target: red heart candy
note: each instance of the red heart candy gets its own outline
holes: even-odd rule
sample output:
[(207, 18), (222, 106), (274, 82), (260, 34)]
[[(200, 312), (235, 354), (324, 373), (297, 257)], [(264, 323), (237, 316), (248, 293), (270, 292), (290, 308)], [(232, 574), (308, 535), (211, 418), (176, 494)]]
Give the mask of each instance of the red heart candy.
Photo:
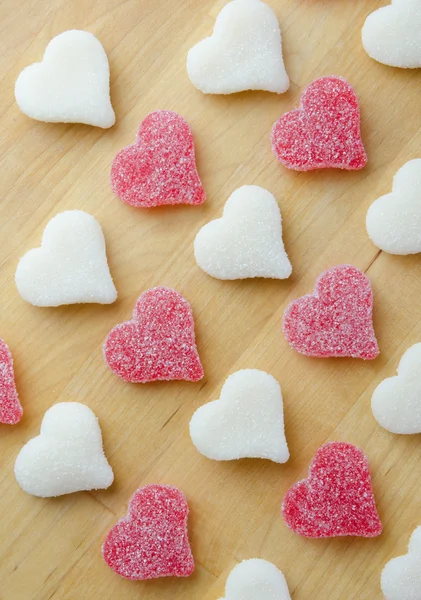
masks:
[(316, 452), (309, 469), (308, 478), (295, 484), (286, 494), (282, 506), (282, 513), (287, 526), (298, 534), (306, 537), (321, 538), (351, 535), (352, 536), (375, 537), (381, 534), (382, 526), (376, 508), (367, 458), (361, 450), (349, 443), (332, 442), (324, 445)]
[(171, 204), (181, 204), (198, 205), (205, 201), (206, 196), (196, 168), (194, 142), (191, 130), (187, 121), (175, 112), (161, 110), (153, 112), (146, 117), (139, 127), (135, 144), (128, 146), (119, 152), (113, 162), (111, 170), (111, 186), (113, 191), (121, 200), (135, 207), (152, 207)]
[(317, 280), (313, 294), (304, 296), (294, 301), (286, 308), (283, 318), (283, 330), (285, 338), (296, 351), (309, 356), (320, 357), (352, 357), (367, 360), (374, 359), (379, 354), (379, 350), (372, 323), (373, 295), (370, 282), (364, 273), (351, 265), (338, 265), (324, 272)]
[(302, 94), (300, 107), (283, 115), (273, 126), (271, 140), (273, 153), (283, 165), (293, 170), (304, 171), (325, 168), (337, 168), (349, 170), (362, 169), (368, 161), (361, 138), (360, 127), (360, 115), (358, 99), (352, 87), (341, 77), (331, 76), (317, 79), (306, 88)]
[(188, 505), (184, 495), (178, 488), (162, 485), (150, 485), (137, 490), (130, 501), (127, 516), (119, 520), (106, 537), (102, 550), (104, 559), (110, 568), (123, 577), (134, 580), (144, 580), (168, 576), (187, 577), (194, 572), (194, 561), (189, 544), (187, 529)]
[(164, 287), (157, 287), (144, 292), (136, 302), (132, 319), (113, 328), (106, 338), (103, 348), (104, 357), (108, 365), (115, 374), (127, 381), (136, 383), (160, 380), (178, 380), (199, 381), (204, 374), (195, 341), (193, 314), (190, 305), (183, 296), (174, 290)]
[(13, 359), (10, 351), (6, 343), (0, 338), (0, 423), (9, 424), (15, 424), (19, 422), (23, 414), (23, 410), (19, 400), (15, 384), (13, 364)]

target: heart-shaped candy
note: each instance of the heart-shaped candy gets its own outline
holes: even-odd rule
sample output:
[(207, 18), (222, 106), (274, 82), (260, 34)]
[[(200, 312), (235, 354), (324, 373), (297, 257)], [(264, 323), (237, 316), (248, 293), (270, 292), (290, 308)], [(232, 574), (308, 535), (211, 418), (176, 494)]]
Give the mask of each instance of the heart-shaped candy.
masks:
[(205, 201), (206, 195), (197, 171), (193, 136), (189, 125), (186, 120), (175, 112), (160, 110), (149, 114), (140, 125), (135, 144), (128, 146), (120, 151), (113, 161), (111, 171), (111, 186), (114, 193), (123, 201), (135, 207), (149, 208), (164, 205), (184, 204), (193, 205), (201, 204)]
[(92, 303), (111, 304), (117, 299), (117, 293), (108, 267), (104, 237), (101, 227), (94, 217), (84, 211), (72, 210), (57, 214), (45, 227), (40, 247), (31, 250), (20, 259), (15, 274), (16, 286), (23, 299), (36, 306), (55, 306), (78, 303)]
[(392, 193), (382, 196), (373, 202), (368, 210), (366, 218), (366, 226), (369, 237), (377, 247), (389, 253), (401, 255), (412, 254), (421, 252), (421, 158), (411, 160), (398, 170), (394, 177)]
[(114, 477), (112, 469), (108, 463), (103, 451), (101, 430), (97, 418), (91, 409), (81, 403), (73, 402), (65, 402), (54, 405), (45, 413), (41, 426), (40, 435), (32, 439), (22, 448), (15, 462), (15, 476), (21, 488), (31, 495), (42, 497), (52, 497), (79, 491), (108, 488), (112, 484)]
[(376, 537), (382, 533), (382, 527), (376, 508), (367, 458), (361, 450), (349, 443), (337, 442), (330, 442), (321, 447), (316, 453), (309, 468), (308, 478), (297, 483), (286, 493), (282, 506), (282, 513), (287, 526), (298, 534), (306, 537), (319, 538), (342, 536)]
[(325, 271), (317, 280), (313, 294), (304, 296), (292, 302), (285, 310), (283, 320), (283, 330), (285, 338), (296, 351), (309, 356), (318, 357), (350, 357), (368, 360), (374, 359), (379, 354), (379, 350), (372, 323), (373, 295), (370, 282), (364, 273), (351, 265), (339, 265)]
[(285, 250), (282, 238), (282, 222), (279, 207), (273, 195), (265, 189), (258, 186), (243, 186), (234, 192), (226, 202), (222, 218), (207, 223), (197, 234), (194, 244), (194, 251), (197, 264), (211, 276), (221, 279), (240, 279), (254, 277), (288, 278), (293, 270)]
[(391, 5), (384, 6), (376, 10), (367, 17), (362, 30), (362, 42), (365, 50), (370, 57), (383, 64), (403, 68), (421, 68), (421, 0), (392, 0)]
[(227, 579), (225, 591), (225, 597), (219, 600), (291, 600), (286, 580), (282, 572), (273, 564), (265, 560), (255, 558), (253, 559), (245, 560), (238, 564), (234, 568)]
[(421, 433), (421, 342), (410, 347), (401, 358), (398, 369), (398, 375), (384, 380), (377, 386), (372, 397), (372, 407), (373, 415), (380, 425), (392, 433), (405, 434), (414, 434)]
[(421, 600), (421, 526), (415, 529), (410, 539), (408, 553), (390, 560), (385, 566), (381, 575), (381, 588), (386, 600)]
[(304, 171), (325, 168), (336, 168), (350, 170), (362, 169), (367, 164), (367, 157), (361, 140), (359, 103), (356, 94), (348, 82), (340, 77), (330, 76), (315, 80), (302, 93), (300, 107), (285, 114), (273, 125), (271, 140), (273, 152), (279, 161), (289, 169)]
[(113, 372), (124, 380), (136, 383), (160, 380), (178, 380), (199, 381), (204, 375), (195, 341), (193, 314), (190, 305), (184, 297), (173, 289), (162, 287), (157, 287), (144, 292), (136, 302), (132, 319), (113, 328), (104, 342), (103, 351), (105, 361)]
[(102, 548), (104, 560), (110, 568), (123, 577), (133, 580), (144, 580), (170, 576), (187, 577), (194, 572), (194, 561), (188, 540), (187, 523), (189, 510), (186, 498), (182, 492), (174, 487), (163, 485), (149, 485), (137, 490), (130, 501), (127, 516), (119, 520), (107, 535)]
[(12, 355), (6, 343), (0, 338), (0, 423), (9, 424), (15, 424), (19, 422), (23, 414), (23, 410), (19, 400), (16, 388), (15, 381)]
[(260, 0), (233, 0), (222, 9), (217, 18), (212, 36), (205, 38), (189, 50), (187, 58), (187, 71), (192, 84), (204, 93), (215, 94), (228, 94), (248, 90), (263, 90), (279, 93), (285, 92), (289, 87), (290, 82), (283, 63), (281, 33), (276, 15), (270, 7)]
[(109, 129), (116, 121), (110, 99), (109, 82), (110, 77), (108, 60), (103, 46), (94, 35), (86, 31), (70, 30), (57, 35), (48, 44), (42, 62), (32, 64), (21, 72), (15, 84), (15, 98), (22, 112), (34, 119), (49, 122), (82, 123)]
[(244, 369), (232, 374), (226, 381), (221, 391), (220, 399), (201, 406), (194, 414), (190, 423), (190, 435), (195, 446), (204, 456), (216, 460), (229, 460), (243, 458), (265, 458), (282, 464), (290, 458), (284, 430), (283, 404), (280, 384), (266, 372), (254, 369)]

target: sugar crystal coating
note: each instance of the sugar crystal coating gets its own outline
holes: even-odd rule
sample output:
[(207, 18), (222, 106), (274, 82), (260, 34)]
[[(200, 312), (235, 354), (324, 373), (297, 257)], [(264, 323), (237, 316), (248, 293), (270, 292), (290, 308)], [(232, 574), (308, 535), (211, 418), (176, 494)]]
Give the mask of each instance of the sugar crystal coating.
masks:
[(276, 15), (270, 7), (260, 0), (232, 0), (222, 9), (217, 18), (212, 36), (205, 38), (189, 50), (187, 58), (187, 71), (192, 84), (204, 93), (215, 94), (228, 94), (248, 90), (263, 90), (279, 93), (285, 92), (289, 87), (289, 78), (285, 69), (282, 53), (281, 31)]
[(414, 530), (411, 536), (407, 554), (391, 559), (385, 566), (381, 575), (381, 588), (386, 600), (421, 600), (421, 525)]
[(32, 249), (19, 260), (15, 275), (15, 283), (22, 298), (35, 306), (59, 306), (64, 304), (85, 303), (111, 304), (117, 299), (117, 293), (108, 267), (104, 235), (100, 225), (92, 215), (80, 210), (70, 210), (58, 214), (49, 221), (43, 233), (41, 247)]
[(115, 117), (110, 98), (109, 81), (110, 77), (108, 59), (102, 44), (94, 35), (86, 31), (70, 30), (57, 35), (48, 44), (42, 62), (35, 63), (25, 68), (20, 74), (15, 85), (15, 97), (21, 111), (33, 119), (49, 122), (80, 123), (106, 128), (115, 124)]
[(362, 271), (350, 265), (338, 265), (327, 270), (317, 280), (313, 294), (304, 296), (294, 301), (286, 308), (283, 318), (283, 331), (286, 341), (297, 351), (308, 356), (319, 357), (350, 357), (370, 360), (377, 357), (379, 350), (372, 323), (373, 295), (370, 281)]
[(382, 533), (382, 526), (376, 508), (367, 458), (361, 450), (351, 444), (342, 442), (330, 442), (318, 449), (309, 468), (308, 478), (297, 483), (286, 493), (282, 506), (282, 512), (286, 525), (298, 534), (306, 537), (319, 538), (342, 536), (376, 537)]
[(23, 412), (16, 389), (12, 355), (6, 343), (0, 338), (0, 423), (9, 424), (15, 424), (19, 422), (22, 416)]
[(192, 309), (186, 299), (176, 291), (165, 287), (157, 287), (144, 292), (137, 301), (133, 313), (132, 320), (116, 325), (108, 335), (103, 346), (103, 352), (106, 363), (115, 374), (127, 381), (136, 383), (160, 380), (179, 380), (198, 381), (203, 377), (204, 373), (196, 347)]
[(377, 247), (388, 253), (402, 255), (421, 253), (421, 158), (409, 161), (398, 170), (393, 179), (393, 188), (391, 193), (382, 196), (373, 202), (368, 210), (366, 218), (366, 226), (369, 237)]
[(189, 125), (183, 117), (172, 111), (160, 110), (150, 113), (140, 124), (135, 143), (121, 150), (113, 160), (111, 171), (111, 186), (114, 193), (123, 201), (135, 207), (149, 208), (163, 205), (180, 204), (198, 205), (205, 201), (206, 195), (197, 171), (193, 136)]
[(360, 127), (360, 113), (358, 99), (352, 87), (345, 79), (335, 76), (329, 76), (315, 80), (302, 92), (300, 107), (285, 114), (274, 124), (271, 137), (272, 149), (278, 160), (287, 168), (300, 171), (327, 168), (336, 168), (348, 170), (362, 169), (367, 164), (367, 158), (361, 138)]
[(194, 251), (197, 264), (207, 273), (213, 277), (226, 280), (256, 277), (288, 278), (291, 274), (292, 267), (284, 247), (282, 236), (282, 220), (278, 205), (273, 195), (268, 191), (258, 186), (249, 186), (245, 185), (235, 190), (225, 204), (222, 218), (207, 223), (197, 234), (194, 243)]
[(194, 572), (194, 561), (188, 540), (187, 523), (189, 510), (186, 498), (182, 492), (174, 487), (163, 485), (149, 485), (137, 490), (130, 501), (127, 516), (119, 520), (106, 537), (102, 550), (104, 560), (110, 568), (123, 577), (133, 580), (144, 580), (170, 576), (187, 577)]
[(384, 380), (377, 386), (373, 394), (371, 404), (374, 417), (382, 427), (393, 433), (404, 434), (414, 434), (421, 433), (421, 343), (417, 343), (409, 348), (403, 355), (398, 366), (398, 375)]
[(242, 458), (265, 458), (282, 464), (289, 459), (289, 452), (285, 435), (282, 394), (279, 383), (268, 373), (255, 369), (243, 369), (230, 375), (221, 390), (220, 399), (201, 406), (194, 414), (190, 423), (190, 435), (195, 446), (204, 456), (216, 460), (230, 460)]
[(254, 559), (245, 560), (235, 566), (229, 575), (226, 584), (225, 593), (225, 597), (219, 600), (291, 600), (286, 580), (282, 572), (273, 564), (263, 559), (253, 558)]
[(77, 402), (64, 402), (53, 405), (45, 414), (41, 426), (40, 434), (25, 444), (17, 457), (14, 470), (16, 479), (21, 488), (29, 494), (40, 497), (52, 497), (75, 492), (107, 488), (112, 484), (114, 476), (103, 450), (101, 431), (97, 417), (89, 407)]
[(362, 30), (362, 41), (364, 48), (370, 57), (381, 63), (395, 67), (404, 68), (421, 68), (421, 0), (392, 0), (391, 4), (379, 8), (367, 17)]

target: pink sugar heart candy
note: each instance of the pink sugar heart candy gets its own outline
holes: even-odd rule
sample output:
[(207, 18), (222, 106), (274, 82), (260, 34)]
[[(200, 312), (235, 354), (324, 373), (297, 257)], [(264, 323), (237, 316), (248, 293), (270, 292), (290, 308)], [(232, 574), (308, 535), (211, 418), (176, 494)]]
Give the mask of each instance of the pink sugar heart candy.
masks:
[(132, 319), (113, 328), (104, 342), (103, 351), (105, 360), (112, 371), (124, 380), (136, 383), (163, 380), (176, 380), (199, 381), (204, 374), (195, 342), (194, 324), (191, 306), (183, 296), (174, 290), (166, 287), (157, 287), (144, 292), (136, 302)]
[(102, 550), (104, 559), (110, 568), (123, 577), (133, 580), (144, 580), (170, 576), (187, 577), (194, 572), (194, 561), (188, 540), (187, 523), (189, 508), (184, 494), (176, 488), (164, 485), (149, 485), (137, 490), (130, 501), (127, 516), (119, 520), (106, 537)]
[(23, 410), (19, 400), (15, 384), (13, 364), (13, 359), (10, 351), (6, 343), (0, 338), (0, 423), (9, 424), (15, 424), (19, 422), (23, 414)]
[(341, 77), (329, 76), (315, 80), (302, 92), (300, 107), (283, 115), (273, 126), (271, 140), (273, 152), (279, 161), (287, 168), (300, 171), (328, 168), (336, 168), (350, 170), (362, 169), (368, 163), (360, 132), (360, 113), (358, 99), (353, 89), (347, 81)]
[(319, 538), (346, 536), (377, 537), (382, 531), (382, 525), (377, 512), (372, 487), (368, 461), (363, 452), (352, 444), (340, 442), (331, 442), (324, 445), (316, 452), (309, 469), (308, 478), (297, 483), (286, 493), (282, 506), (282, 514), (287, 526), (298, 534), (306, 537)]
[(193, 136), (189, 125), (183, 117), (172, 111), (160, 110), (149, 114), (140, 125), (135, 143), (121, 150), (114, 159), (111, 170), (111, 186), (114, 193), (123, 201), (135, 207), (147, 208), (171, 204), (181, 204), (198, 205), (205, 201), (206, 195), (197, 171)]
[(379, 350), (372, 322), (373, 296), (370, 281), (362, 271), (350, 265), (339, 265), (325, 271), (317, 280), (313, 294), (304, 296), (294, 301), (286, 308), (283, 318), (283, 331), (286, 341), (299, 353), (315, 357), (350, 357), (370, 360), (377, 357)]

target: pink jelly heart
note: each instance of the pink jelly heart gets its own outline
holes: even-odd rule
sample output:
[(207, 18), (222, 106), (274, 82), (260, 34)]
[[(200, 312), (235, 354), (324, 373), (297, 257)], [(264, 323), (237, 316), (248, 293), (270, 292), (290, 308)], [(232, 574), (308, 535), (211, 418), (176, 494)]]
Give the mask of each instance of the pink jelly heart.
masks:
[(195, 341), (193, 314), (190, 305), (182, 295), (172, 289), (164, 287), (157, 287), (144, 292), (136, 302), (132, 319), (113, 328), (106, 338), (103, 348), (104, 358), (113, 372), (125, 380), (136, 383), (160, 380), (178, 380), (199, 381), (204, 374)]
[(170, 576), (189, 577), (194, 572), (194, 562), (189, 543), (187, 529), (187, 520), (189, 511), (187, 501), (183, 493), (178, 488), (162, 485), (150, 485), (137, 490), (130, 501), (127, 516), (119, 520), (106, 537), (102, 550), (104, 559), (110, 568), (123, 577), (134, 580), (144, 580)]
[(306, 88), (302, 94), (300, 107), (283, 115), (273, 126), (271, 139), (273, 152), (280, 162), (288, 168), (301, 171), (325, 168), (337, 168), (349, 170), (357, 170), (363, 168), (368, 161), (361, 138), (360, 127), (360, 113), (358, 99), (352, 87), (342, 77), (330, 76), (317, 79)]
[(152, 207), (171, 204), (183, 204), (198, 205), (205, 201), (206, 196), (196, 168), (194, 142), (191, 130), (187, 121), (175, 112), (161, 110), (153, 112), (146, 117), (139, 127), (135, 144), (122, 149), (114, 159), (111, 170), (111, 186), (113, 191), (121, 200), (135, 207)]
[(374, 359), (380, 353), (372, 323), (373, 295), (370, 282), (364, 273), (351, 265), (338, 265), (324, 272), (317, 280), (313, 294), (304, 296), (292, 302), (285, 310), (283, 320), (283, 330), (285, 338), (296, 351), (309, 356), (318, 357), (352, 357), (367, 360)]
[(376, 508), (367, 458), (361, 450), (349, 443), (331, 442), (324, 445), (316, 452), (309, 469), (308, 478), (297, 483), (286, 493), (282, 507), (282, 513), (287, 526), (298, 534), (307, 537), (318, 538), (344, 536), (376, 537), (382, 533), (382, 526)]
[(10, 351), (6, 343), (0, 338), (0, 423), (9, 424), (15, 424), (19, 422), (23, 414), (23, 410), (19, 400), (15, 384), (13, 364), (13, 359)]

